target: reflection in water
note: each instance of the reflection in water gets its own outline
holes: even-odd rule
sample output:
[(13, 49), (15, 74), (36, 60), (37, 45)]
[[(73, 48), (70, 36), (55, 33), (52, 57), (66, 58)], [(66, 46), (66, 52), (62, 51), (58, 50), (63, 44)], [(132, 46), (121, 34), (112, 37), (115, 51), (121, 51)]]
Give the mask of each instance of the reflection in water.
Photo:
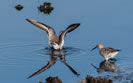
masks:
[(67, 63), (65, 59), (65, 52), (66, 50), (65, 49), (59, 50), (49, 49), (50, 53), (49, 60), (47, 64), (36, 72), (29, 76), (28, 78), (30, 78), (43, 72), (48, 69), (53, 65), (56, 63), (57, 59), (58, 58), (59, 58), (61, 62), (65, 64), (72, 72), (73, 73), (78, 76), (81, 74), (79, 74), (68, 64)]
[(119, 72), (119, 69), (116, 67), (115, 62), (103, 61), (99, 64), (99, 68), (98, 68), (92, 64), (91, 65), (95, 68), (96, 68), (98, 73), (107, 72)]

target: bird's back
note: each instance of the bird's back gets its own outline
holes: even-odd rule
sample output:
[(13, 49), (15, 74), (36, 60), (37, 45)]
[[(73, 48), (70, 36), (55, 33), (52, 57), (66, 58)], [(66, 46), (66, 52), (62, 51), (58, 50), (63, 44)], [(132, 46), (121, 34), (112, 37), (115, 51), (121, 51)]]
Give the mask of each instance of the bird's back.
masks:
[(116, 56), (119, 52), (121, 50), (113, 49), (115, 48), (105, 47), (107, 48), (103, 48), (100, 50), (100, 54), (106, 58), (112, 58)]

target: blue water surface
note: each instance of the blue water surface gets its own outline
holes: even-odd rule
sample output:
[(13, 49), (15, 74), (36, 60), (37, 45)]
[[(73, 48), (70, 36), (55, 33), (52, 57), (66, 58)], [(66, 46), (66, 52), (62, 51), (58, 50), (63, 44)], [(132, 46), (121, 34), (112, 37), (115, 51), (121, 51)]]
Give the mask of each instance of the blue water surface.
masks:
[[(133, 55), (132, 51), (133, 41), (132, 37), (133, 33), (133, 0), (1, 0), (0, 3), (0, 63), (0, 83), (39, 83), (39, 81), (45, 82), (45, 79), (51, 76), (53, 77), (58, 76), (63, 83), (78, 83), (82, 80), (88, 75), (95, 77), (104, 77), (112, 79), (114, 83), (122, 83), (126, 82), (130, 83), (133, 79), (133, 61), (132, 63)], [(63, 56), (65, 56), (65, 62), (63, 63), (58, 55), (56, 62), (50, 68), (43, 72), (29, 79), (26, 78), (43, 67), (50, 61), (50, 56), (52, 55), (51, 50), (46, 49), (48, 42), (48, 38), (45, 32), (37, 28), (31, 24), (26, 21), (27, 18), (36, 20), (44, 23), (53, 27), (59, 35), (59, 31), (63, 30), (73, 23), (79, 23), (81, 24), (77, 29), (70, 33), (65, 37), (65, 45), (66, 49), (63, 53)], [(119, 72), (107, 72), (109, 71), (98, 73), (96, 67), (98, 68), (101, 62), (105, 59), (99, 55), (98, 50), (90, 51), (97, 43), (101, 43), (107, 47), (113, 47), (122, 50), (116, 57), (117, 61), (113, 64), (114, 68), (119, 70)], [(45, 2), (50, 2), (54, 9), (51, 14), (47, 15), (39, 12), (38, 7)], [(20, 11), (16, 11), (15, 6), (19, 4), (23, 5), (25, 7)], [(76, 74), (69, 68), (72, 67), (79, 75)], [(64, 64), (66, 62), (68, 65)]]

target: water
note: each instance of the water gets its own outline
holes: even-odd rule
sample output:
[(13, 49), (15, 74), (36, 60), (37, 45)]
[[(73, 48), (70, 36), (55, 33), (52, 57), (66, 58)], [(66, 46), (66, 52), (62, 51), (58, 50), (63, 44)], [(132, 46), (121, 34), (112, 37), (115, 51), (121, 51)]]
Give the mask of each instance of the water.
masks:
[[(1, 37), (0, 44), (0, 81), (3, 83), (37, 83), (40, 81), (45, 82), (45, 79), (50, 76), (57, 76), (61, 79), (63, 83), (76, 83), (84, 80), (87, 75), (90, 75), (94, 77), (104, 77), (111, 78), (114, 83), (124, 83), (126, 82), (130, 83), (133, 79), (132, 72), (133, 74), (132, 52), (133, 40), (131, 36), (133, 35), (133, 19), (133, 0), (110, 0), (112, 1), (104, 0), (89, 1), (87, 0), (69, 0), (65, 1), (59, 0), (46, 0), (55, 8), (49, 16), (39, 12), (38, 7), (43, 4), (44, 0), (4, 0), (0, 2), (0, 8), (1, 12), (0, 17), (0, 39)], [(29, 79), (26, 78), (46, 65), (50, 59), (52, 50), (45, 49), (48, 43), (48, 39), (46, 33), (29, 23), (25, 20), (26, 18), (30, 19), (34, 19), (49, 25), (53, 27), (58, 34), (60, 30), (64, 30), (68, 26), (73, 23), (81, 23), (81, 26), (72, 32), (68, 34), (65, 39), (65, 45), (66, 49), (63, 51), (63, 55), (59, 53), (56, 58), (55, 62), (50, 68), (39, 74)], [(114, 69), (119, 70), (119, 72), (114, 72), (115, 70), (106, 71), (100, 70), (103, 72), (99, 73), (96, 71), (102, 61), (105, 59), (99, 55), (98, 50), (91, 52), (90, 50), (99, 42), (103, 43), (106, 47), (110, 46), (122, 50), (116, 57), (117, 61), (114, 63), (109, 63), (110, 66), (113, 66)], [(21, 11), (17, 11), (14, 7), (19, 4), (23, 5), (25, 7)], [(59, 56), (61, 55), (66, 58), (63, 62)]]

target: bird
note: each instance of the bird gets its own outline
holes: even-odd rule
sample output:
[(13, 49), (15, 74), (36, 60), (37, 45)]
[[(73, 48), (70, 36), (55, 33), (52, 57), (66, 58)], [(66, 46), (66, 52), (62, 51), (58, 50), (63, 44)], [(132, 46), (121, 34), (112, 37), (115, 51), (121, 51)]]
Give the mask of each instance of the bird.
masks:
[(47, 33), (49, 40), (48, 47), (50, 47), (52, 45), (54, 49), (59, 50), (64, 48), (64, 37), (65, 37), (67, 33), (71, 32), (77, 28), (79, 25), (80, 27), (80, 23), (77, 23), (69, 25), (65, 30), (61, 31), (60, 30), (59, 36), (57, 36), (55, 30), (51, 27), (50, 26), (40, 22), (36, 21), (37, 20), (26, 19), (27, 21), (34, 25), (43, 30)]
[(107, 62), (109, 59), (113, 59), (121, 50), (112, 48), (110, 47), (104, 47), (103, 44), (100, 43), (96, 45), (97, 46), (90, 50), (92, 51), (97, 48), (99, 49), (99, 51), (100, 55), (104, 57)]

